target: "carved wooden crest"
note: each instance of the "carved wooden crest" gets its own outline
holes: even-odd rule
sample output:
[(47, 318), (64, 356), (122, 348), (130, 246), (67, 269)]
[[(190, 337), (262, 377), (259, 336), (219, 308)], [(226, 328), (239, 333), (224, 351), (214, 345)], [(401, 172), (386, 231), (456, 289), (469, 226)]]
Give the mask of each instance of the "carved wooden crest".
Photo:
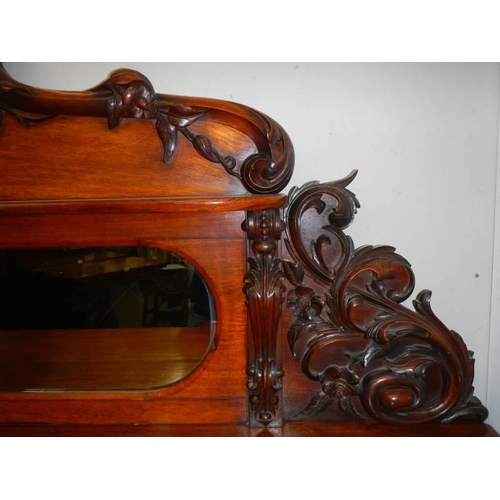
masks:
[[(292, 175), (294, 162), (294, 152), (292, 144), (285, 130), (276, 122), (267, 116), (249, 107), (220, 100), (172, 96), (156, 93), (150, 81), (139, 72), (127, 69), (119, 69), (111, 73), (105, 81), (87, 91), (77, 92), (59, 92), (34, 88), (16, 81), (0, 66), (0, 126), (4, 113), (8, 113), (26, 126), (61, 115), (106, 116), (109, 129), (117, 127), (124, 118), (154, 120), (157, 133), (163, 145), (163, 160), (168, 163), (175, 154), (180, 134), (188, 141), (202, 158), (222, 166), (227, 173), (238, 178), (248, 191), (254, 193), (278, 193), (286, 186)], [(242, 160), (236, 160), (231, 151), (225, 152), (219, 151), (212, 138), (207, 135), (191, 132), (190, 127), (197, 121), (212, 121), (243, 133), (253, 141), (255, 148)]]

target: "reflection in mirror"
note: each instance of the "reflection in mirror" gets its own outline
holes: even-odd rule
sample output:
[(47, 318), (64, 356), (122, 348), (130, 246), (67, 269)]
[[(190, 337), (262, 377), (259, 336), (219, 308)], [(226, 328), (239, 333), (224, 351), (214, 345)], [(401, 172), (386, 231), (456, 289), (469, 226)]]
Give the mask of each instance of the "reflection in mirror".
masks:
[(184, 379), (198, 366), (213, 346), (216, 321), (212, 298), (204, 281), (194, 267), (176, 255), (155, 247), (108, 247), (103, 248), (0, 250), (0, 390), (13, 391), (25, 390), (146, 389), (166, 386)]

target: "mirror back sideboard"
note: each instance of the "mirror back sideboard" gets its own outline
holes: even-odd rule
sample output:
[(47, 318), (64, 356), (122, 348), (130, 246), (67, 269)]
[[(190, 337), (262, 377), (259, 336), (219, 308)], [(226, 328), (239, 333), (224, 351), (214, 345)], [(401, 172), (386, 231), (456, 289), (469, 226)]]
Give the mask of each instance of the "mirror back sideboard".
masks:
[[(4, 435), (292, 435), (496, 435), (484, 422), (488, 412), (473, 394), (473, 357), (459, 336), (441, 323), (430, 307), (430, 291), (420, 292), (412, 310), (402, 304), (413, 292), (414, 278), (409, 263), (390, 246), (357, 247), (344, 232), (360, 204), (349, 188), (357, 172), (331, 183), (312, 182), (281, 195), (294, 171), (293, 145), (283, 127), (259, 111), (229, 101), (158, 94), (146, 77), (132, 70), (118, 69), (96, 87), (78, 93), (38, 89), (14, 80), (2, 67), (0, 74), (0, 251), (59, 250), (70, 256), (82, 249), (72, 266), (82, 266), (90, 253), (133, 251), (141, 271), (146, 264), (140, 249), (174, 255), (175, 265), (195, 270), (206, 286), (212, 310), (207, 343), (199, 360), (194, 364), (192, 344), (170, 325), (163, 329), (182, 347), (174, 351), (177, 365), (193, 361), (194, 365), (174, 383), (136, 388), (133, 375), (167, 359), (154, 349), (150, 330), (115, 330), (117, 342), (109, 344), (110, 329), (93, 328), (89, 337), (80, 337), (79, 329), (13, 331), (0, 326), (0, 379), (6, 381), (0, 392), (0, 428)], [(85, 376), (97, 381), (103, 358), (113, 360), (117, 376), (127, 374), (128, 387), (85, 386)], [(72, 387), (19, 385), (19, 378), (42, 380), (56, 370), (68, 370), (83, 382)], [(133, 277), (134, 269), (124, 264), (112, 278)], [(184, 302), (193, 310), (196, 303), (188, 294)], [(162, 328), (154, 333), (160, 345)]]

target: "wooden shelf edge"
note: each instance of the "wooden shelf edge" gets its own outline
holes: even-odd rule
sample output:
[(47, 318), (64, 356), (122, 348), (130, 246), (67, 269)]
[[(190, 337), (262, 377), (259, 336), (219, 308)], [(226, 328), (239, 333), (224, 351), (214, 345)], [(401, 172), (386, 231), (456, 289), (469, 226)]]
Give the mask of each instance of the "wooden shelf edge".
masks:
[(144, 425), (60, 425), (0, 424), (0, 437), (324, 437), (486, 437), (500, 437), (498, 433), (488, 424), (477, 422), (460, 422), (449, 424), (432, 423), (415, 426), (391, 426), (369, 421), (309, 422), (285, 422), (283, 427), (271, 428), (251, 428), (244, 424), (226, 424), (170, 425), (166, 424)]
[(265, 195), (255, 196), (251, 195), (210, 197), (202, 197), (134, 198), (128, 198), (80, 200), (48, 200), (0, 201), (0, 216), (21, 215), (51, 215), (70, 214), (98, 214), (131, 213), (206, 212), (217, 212), (240, 211), (275, 208), (281, 208), (286, 202), (286, 195)]

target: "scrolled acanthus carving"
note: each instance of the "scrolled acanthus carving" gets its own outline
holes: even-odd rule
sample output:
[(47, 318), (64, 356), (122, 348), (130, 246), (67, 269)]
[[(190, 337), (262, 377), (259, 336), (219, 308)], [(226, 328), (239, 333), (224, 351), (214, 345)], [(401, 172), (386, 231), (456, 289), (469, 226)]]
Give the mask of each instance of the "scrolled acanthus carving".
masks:
[(288, 291), (287, 304), (295, 319), (288, 330), (288, 343), (293, 354), (300, 362), (303, 373), (321, 386), (297, 418), (310, 417), (323, 411), (336, 401), (343, 412), (353, 418), (371, 417), (388, 423), (415, 424), (434, 420), (445, 422), (461, 417), (485, 419), (488, 412), (473, 395), (474, 360), (460, 336), (446, 327), (434, 314), (430, 305), (431, 292), (423, 290), (413, 302), (415, 312), (402, 304), (414, 291), (414, 276), (409, 263), (389, 246), (355, 248), (351, 239), (343, 231), (352, 221), (359, 204), (353, 193), (346, 189), (355, 176), (354, 172), (342, 181), (322, 184), (314, 182), (291, 191), (285, 211), (286, 233), (285, 243), (291, 259), (283, 261), (283, 269), (292, 288)]
[[(189, 141), (200, 156), (213, 163), (221, 164), (227, 173), (238, 178), (248, 191), (255, 193), (278, 193), (286, 186), (293, 172), (294, 152), (292, 144), (285, 130), (276, 122), (265, 115), (246, 106), (219, 100), (196, 98), (183, 98), (156, 93), (150, 81), (139, 72), (127, 69), (113, 71), (105, 81), (87, 91), (79, 92), (61, 92), (37, 89), (16, 81), (6, 71), (0, 63), (0, 125), (4, 113), (10, 113), (25, 126), (60, 115), (106, 116), (109, 128), (116, 128), (124, 118), (155, 120), (155, 127), (163, 146), (163, 162), (169, 162), (176, 150), (179, 132)], [(214, 121), (245, 132), (255, 143), (257, 150), (242, 160), (238, 160), (235, 153), (225, 154), (220, 152), (209, 137), (191, 132), (188, 128), (198, 120), (210, 121), (212, 116), (216, 117)]]

